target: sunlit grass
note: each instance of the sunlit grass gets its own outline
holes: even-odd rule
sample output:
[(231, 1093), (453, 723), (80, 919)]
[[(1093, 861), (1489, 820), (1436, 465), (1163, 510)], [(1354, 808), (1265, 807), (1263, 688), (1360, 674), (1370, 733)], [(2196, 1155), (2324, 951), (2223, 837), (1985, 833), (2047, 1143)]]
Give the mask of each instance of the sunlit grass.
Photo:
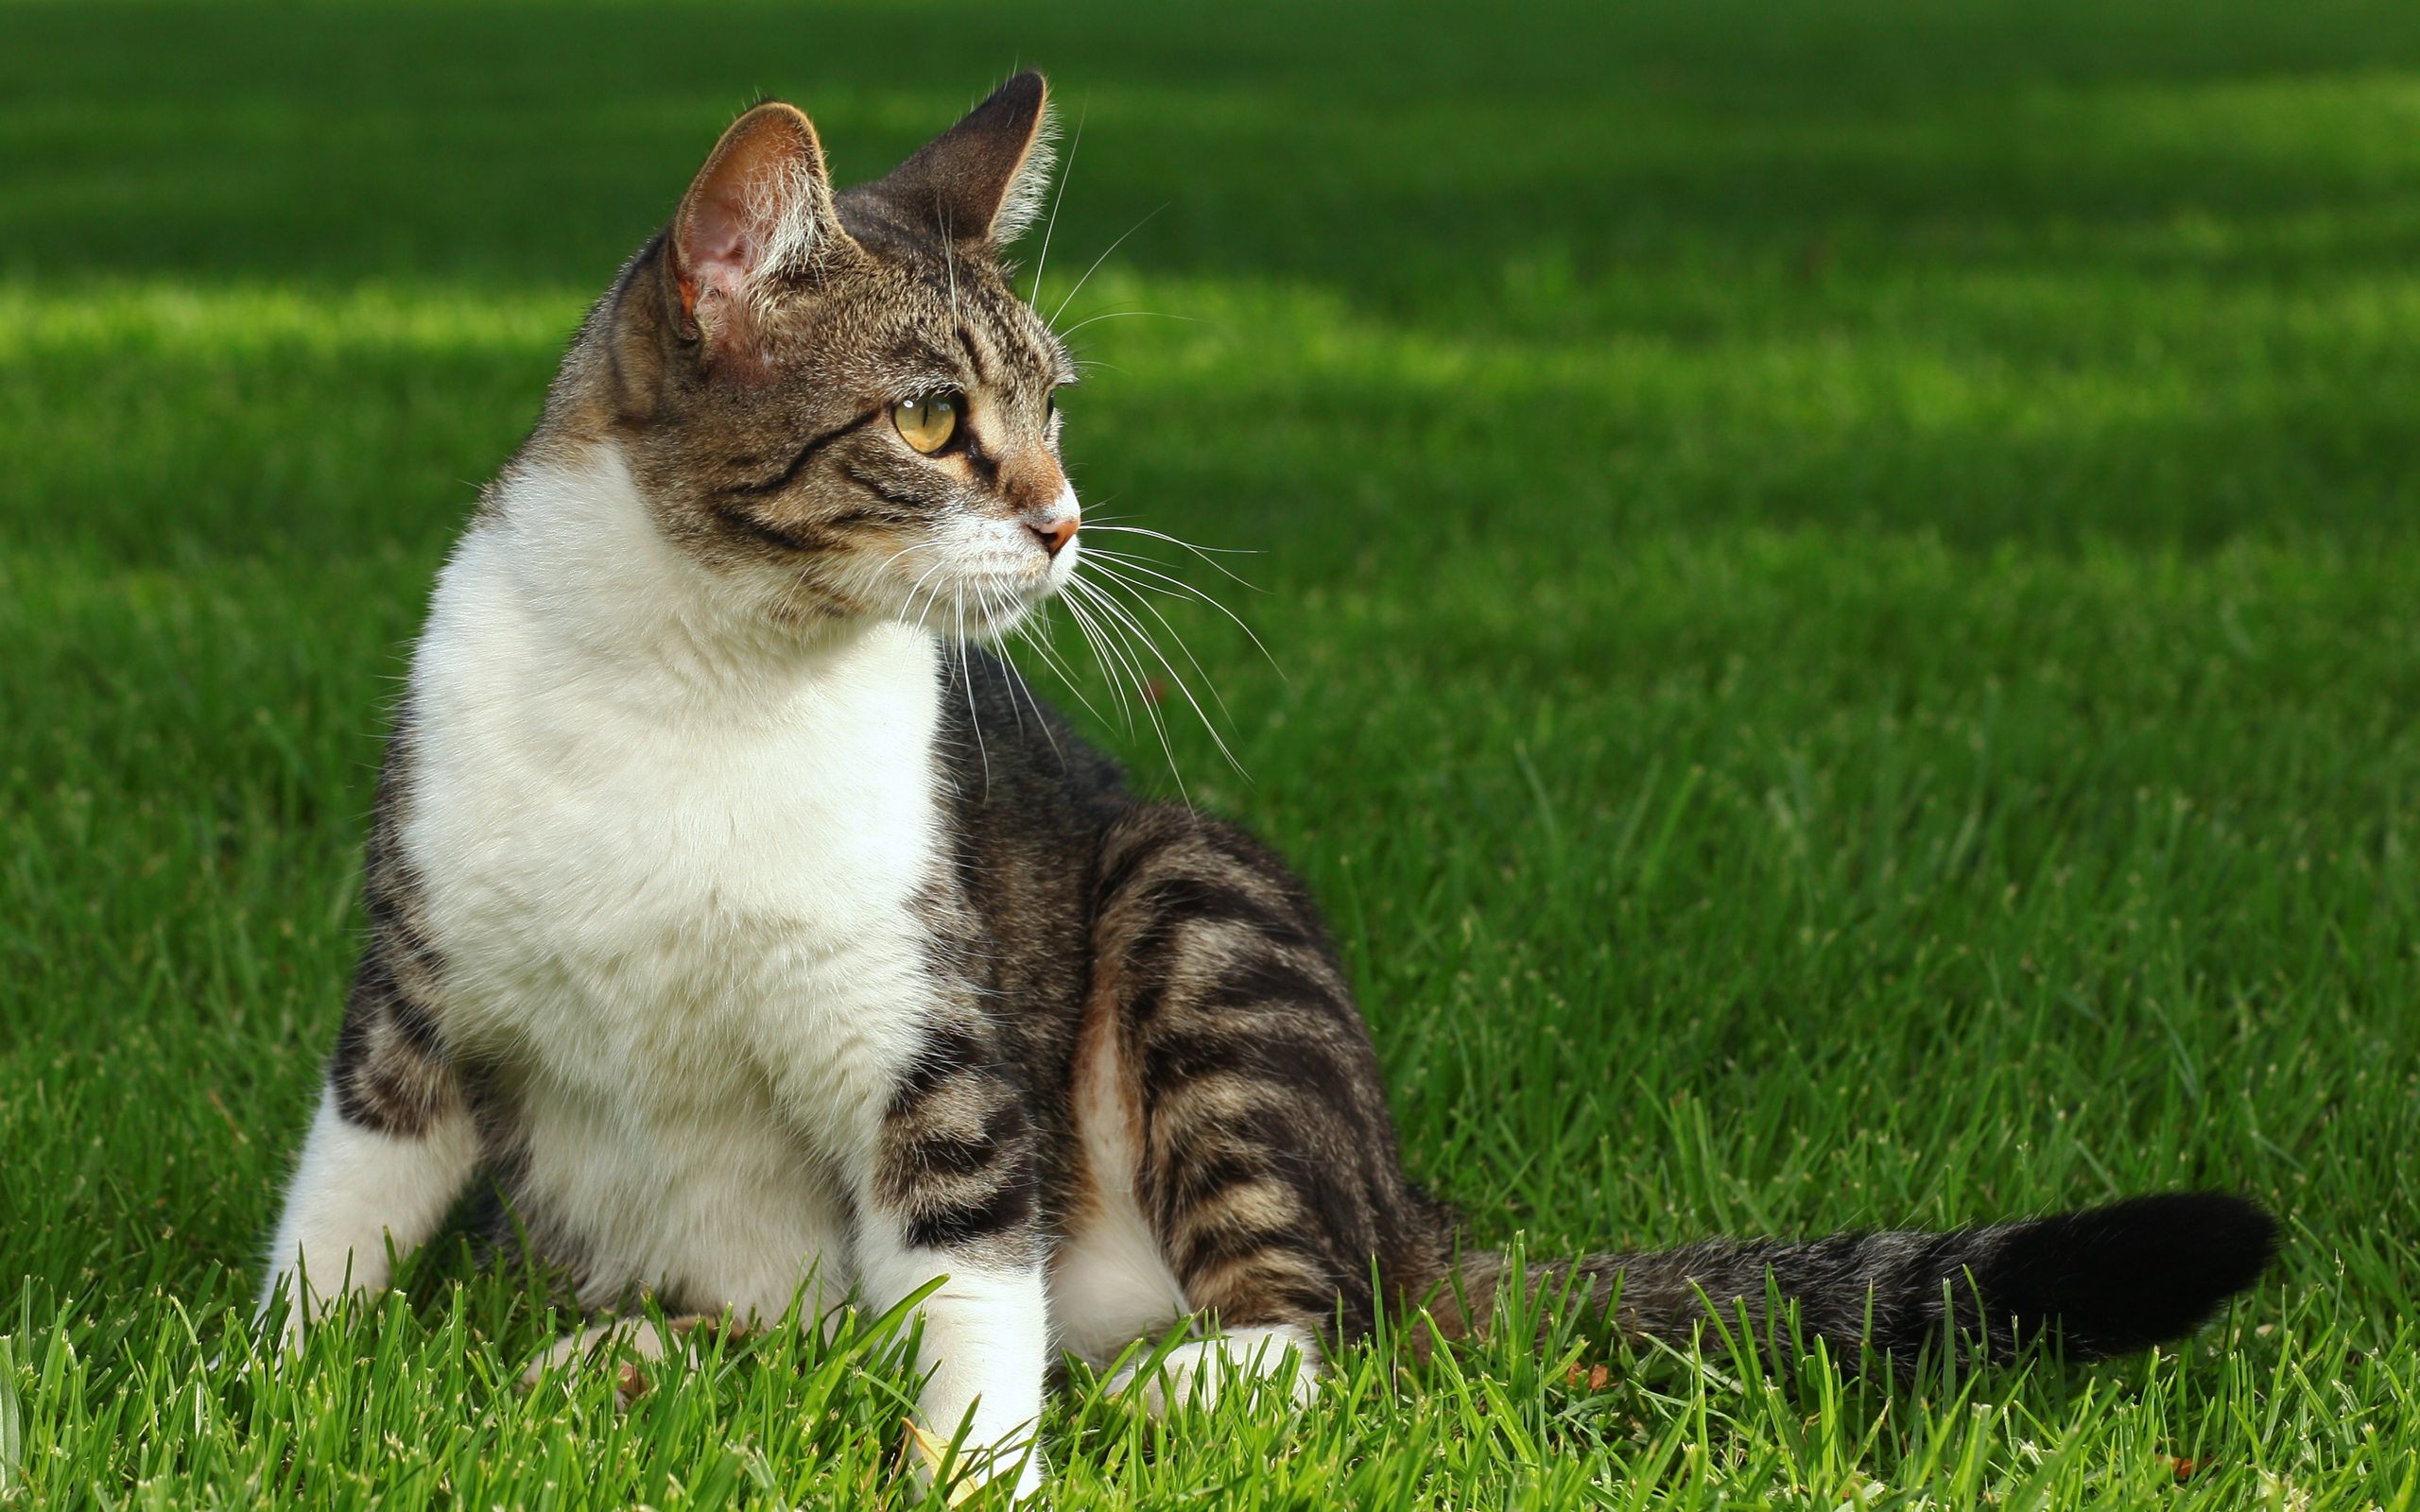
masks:
[[(1802, 440), (1824, 393), (1840, 426), (1905, 430), (1907, 393), (2018, 391), (2002, 360), (1960, 364), (1885, 340), (1819, 350), (1788, 336), (1711, 351), (1640, 339), (1595, 366), (1551, 343), (1394, 330), (1311, 290), (1114, 275), (1084, 294), (1108, 308), (1182, 308), (1189, 321), (1104, 321), (1091, 389), (1072, 402), (1078, 457), (1193, 482), (1184, 509), (1131, 512), (1216, 546), (1258, 593), (1149, 540), (1133, 542), (1246, 616), (1274, 658), (1206, 609), (1164, 604), (1232, 707), (1239, 776), (1169, 691), (1121, 729), (1111, 689), (1061, 627), (1105, 737), (1167, 788), (1154, 713), (1196, 797), (1245, 814), (1288, 847), (1324, 895), (1391, 1064), (1413, 1162), (1497, 1242), (1525, 1228), (1551, 1249), (1877, 1222), (1949, 1223), (2198, 1181), (2257, 1191), (2296, 1223), (2295, 1281), (2178, 1362), (2102, 1367), (2083, 1383), (1972, 1382), (1920, 1444), (1858, 1428), (1823, 1475), (1949, 1496), (2110, 1472), (2149, 1487), (2176, 1454), (2252, 1474), (2278, 1446), (2204, 1397), (2273, 1404), (2287, 1347), (2397, 1361), (2413, 1258), (2396, 1228), (2341, 1216), (2419, 1208), (2394, 1150), (2412, 1136), (2412, 826), (2420, 560), (2400, 534), (2358, 551), (2315, 537), (2187, 556), (2155, 545), (1986, 551), (1824, 524), (1554, 524), (1556, 498), (1522, 422), (1591, 409), (1611, 424), (1653, 402), (1716, 433), (1741, 415)], [(10, 730), (9, 1194), (27, 1369), (75, 1337), (88, 1376), (24, 1386), (31, 1420), (78, 1466), (337, 1500), (326, 1479), (275, 1479), (310, 1458), (409, 1502), (456, 1476), (325, 1423), (365, 1410), (207, 1369), (252, 1255), (350, 965), (359, 818), (384, 695), (466, 480), (445, 477), (445, 448), (504, 450), (529, 402), (497, 414), (426, 388), (425, 369), (538, 378), (579, 308), (570, 297), (377, 289), (320, 296), (153, 284), (6, 295), (15, 436), (84, 445), (88, 465), (176, 468), (232, 454), (221, 412), (358, 459), (374, 438), (436, 453), (408, 490), (328, 472), (268, 500), (292, 513), (417, 493), (400, 542), (333, 556), (334, 536), (154, 552), (140, 509), (98, 511), (124, 542), (23, 515), (0, 614)], [(1069, 1486), (1121, 1485), (1141, 1500), (1194, 1494), (1273, 1455), (1280, 1469), (1228, 1487), (1236, 1505), (1365, 1472), (1417, 1496), (1569, 1496), (1654, 1464), (1662, 1497), (1813, 1483), (1759, 1398), (1707, 1375), (1614, 1421), (1587, 1391), (1506, 1399), (1529, 1437), (1495, 1424), (1503, 1383), (1402, 1392), (1381, 1354), (1357, 1359), (1312, 1425), (1154, 1431), (1076, 1399), (1062, 1410)], [(752, 1494), (788, 1373), (734, 1376), (643, 1455), (593, 1402), (542, 1411), (495, 1387), (553, 1326), (497, 1292), (474, 1390), (440, 1288), (427, 1328), (390, 1309), (326, 1357), (327, 1385), (422, 1424), (397, 1440), (537, 1495), (575, 1448), (638, 1479), (579, 1478), (604, 1503), (669, 1482)], [(880, 1411), (897, 1383), (853, 1385), (860, 1432), (804, 1485), (891, 1485)], [(1198, 478), (1360, 482), (1326, 521), (1288, 520), (1250, 482), (1226, 497)], [(164, 1390), (214, 1438), (161, 1459), (130, 1428)], [(199, 1329), (136, 1386), (121, 1325), (174, 1332)], [(1385, 524), (1384, 510), (1500, 478), (1458, 518)], [(1998, 411), (1947, 399), (1938, 426), (2009, 445)], [(2086, 428), (2108, 375), (2029, 402)], [(2355, 1437), (2282, 1462), (2368, 1474), (2377, 1453)], [(126, 377), (118, 393), (59, 389), (49, 356)], [(1483, 407), (1487, 418), (1426, 444), (1406, 417)], [(390, 417), (389, 382), (421, 386), (435, 432)]]

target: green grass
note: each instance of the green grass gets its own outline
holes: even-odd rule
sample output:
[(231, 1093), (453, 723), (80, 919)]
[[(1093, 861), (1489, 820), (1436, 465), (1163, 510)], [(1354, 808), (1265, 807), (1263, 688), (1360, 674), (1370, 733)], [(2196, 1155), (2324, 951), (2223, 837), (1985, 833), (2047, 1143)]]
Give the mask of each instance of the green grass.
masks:
[(847, 178), (878, 172), (1016, 62), (1049, 67), (1081, 135), (1045, 282), (1050, 301), (1140, 220), (1066, 313), (1158, 312), (1088, 325), (1068, 443), (1092, 511), (1237, 549), (1246, 591), (1178, 553), (1167, 563), (1245, 616), (1277, 662), (1207, 610), (1165, 606), (1230, 707), (1239, 777), (1189, 713), (1124, 729), (1096, 672), (1078, 674), (1140, 782), (1239, 814), (1288, 850), (1325, 901), (1388, 1064), (1411, 1163), (1494, 1241), (1551, 1254), (1706, 1235), (1994, 1218), (2193, 1182), (2257, 1194), (2288, 1219), (2290, 1248), (2266, 1285), (2187, 1348), (2085, 1370), (2052, 1362), (1910, 1388), (1623, 1357), (1592, 1391), (1584, 1336), (1420, 1363), (1392, 1341), (1352, 1355), (1301, 1419), (1243, 1401), (1155, 1429), (1076, 1381), (1048, 1423), (1063, 1506), (2410, 1506), (2420, 1440), (2420, 11), (2402, 4), (1671, 3), (1606, 6), (1140, 8), (17, 5), (0, 17), (0, 1505), (436, 1507), (893, 1503), (906, 1366), (895, 1335), (779, 1332), (685, 1365), (623, 1416), (598, 1381), (519, 1396), (503, 1384), (556, 1326), (525, 1293), (441, 1245), (392, 1296), (272, 1373), (245, 1340), (246, 1302), (355, 948), (355, 871), (384, 712), (431, 576), (478, 484), (515, 444), (580, 307), (665, 213), (719, 125), (760, 90), (805, 103)]

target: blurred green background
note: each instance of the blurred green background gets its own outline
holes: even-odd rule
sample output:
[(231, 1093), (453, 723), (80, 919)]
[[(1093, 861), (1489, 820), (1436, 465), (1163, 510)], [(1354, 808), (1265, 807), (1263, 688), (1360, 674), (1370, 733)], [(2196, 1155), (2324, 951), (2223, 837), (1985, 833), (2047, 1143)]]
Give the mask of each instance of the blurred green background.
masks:
[[(1271, 653), (1191, 599), (1157, 599), (1158, 703), (1121, 696), (1063, 627), (1048, 683), (1148, 786), (1240, 814), (1289, 851), (1325, 901), (1390, 1069), (1411, 1164), (1496, 1241), (1564, 1251), (1705, 1235), (1995, 1217), (2191, 1182), (2261, 1194), (2293, 1233), (2276, 1280), (2180, 1359), (2013, 1375), (1886, 1410), (1729, 1382), (1594, 1391), (1495, 1359), (1496, 1407), (1429, 1385), (1144, 1445), (1080, 1391), (1052, 1427), (1071, 1502), (1346, 1504), (1765, 1504), (2389, 1503), (2420, 1448), (2415, 1391), (2415, 788), (2420, 788), (2420, 7), (1880, 0), (1564, 6), (114, 5), (8, 3), (0, 17), (0, 1284), (11, 1285), (24, 1444), (0, 1498), (478, 1504), (539, 1501), (836, 1500), (889, 1484), (880, 1392), (858, 1387), (825, 1439), (777, 1453), (723, 1390), (794, 1414), (790, 1387), (700, 1378), (680, 1435), (581, 1399), (527, 1406), (462, 1359), (510, 1365), (552, 1326), (509, 1288), (437, 1263), (401, 1312), (281, 1383), (222, 1355), (330, 1040), (357, 933), (354, 871), (385, 710), (433, 572), (480, 485), (520, 438), (579, 311), (663, 218), (723, 123), (764, 94), (807, 109), (843, 181), (879, 175), (1018, 65), (1052, 74), (1069, 161), (1040, 295), (1091, 367), (1070, 400), (1069, 457), (1089, 514), (1225, 549), (1245, 588), (1171, 546), (1159, 564), (1241, 615)], [(1219, 714), (1228, 765), (1179, 684)], [(1384, 1350), (1343, 1373), (1392, 1382)]]

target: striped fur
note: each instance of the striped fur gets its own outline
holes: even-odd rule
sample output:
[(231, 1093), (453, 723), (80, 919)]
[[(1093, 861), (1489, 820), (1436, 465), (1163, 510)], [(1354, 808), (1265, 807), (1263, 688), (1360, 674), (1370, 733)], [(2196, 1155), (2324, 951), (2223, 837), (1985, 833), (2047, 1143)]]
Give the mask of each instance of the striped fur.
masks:
[[(1395, 1310), (1426, 1304), (1451, 1335), (1485, 1333), (1512, 1279), (1404, 1174), (1373, 1046), (1309, 895), (1274, 854), (1229, 823), (1131, 796), (1117, 772), (979, 645), (1064, 585), (1082, 558), (1052, 391), (1075, 371), (1055, 335), (1011, 291), (995, 253), (1034, 195), (1046, 92), (1022, 75), (889, 180), (835, 195), (805, 116), (768, 104), (735, 124), (666, 228), (627, 266), (566, 357), (539, 429), (492, 487), (440, 580), (384, 768), (366, 866), (369, 939), (271, 1259), (298, 1328), (339, 1294), (385, 1285), (389, 1254), (420, 1244), (483, 1171), (510, 1226), (600, 1312), (650, 1294), (674, 1315), (777, 1316), (807, 1284), (886, 1306), (925, 1287), (925, 1417), (992, 1452), (987, 1471), (1039, 1485), (1032, 1435), (1054, 1343), (1106, 1366), (1130, 1344), (1192, 1318), (1205, 1331), (1133, 1387), (1155, 1407), (1213, 1393), (1238, 1372), (1306, 1393), (1324, 1358)], [(1713, 1307), (1761, 1310), (1775, 1286), (1815, 1335), (1905, 1359), (1962, 1330), (1991, 1357), (2051, 1329), (2080, 1356), (2120, 1351), (2187, 1330), (2265, 1264), (2274, 1231), (2263, 1213), (2232, 1198), (2190, 1194), (1957, 1234), (1731, 1242), (1538, 1268), (1521, 1285), (1574, 1285), (1644, 1336), (1685, 1338)], [(963, 418), (946, 446), (911, 447), (891, 406), (949, 393)], [(547, 1356), (667, 1346), (608, 1325)]]
[(352, 1123), (389, 1135), (418, 1136), (460, 1109), (462, 1091), (439, 1041), (438, 1017), (441, 1009), (441, 962), (423, 913), (419, 879), (399, 846), (409, 794), (410, 720), (407, 709), (398, 715), (378, 788), (365, 860), (365, 905), (370, 935), (349, 993), (329, 1079), (338, 1110)]
[(1373, 1325), (1372, 1261), (1390, 1276), (1418, 1276), (1435, 1265), (1443, 1217), (1402, 1175), (1372, 1046), (1307, 896), (1273, 855), (1240, 831), (1179, 807), (1152, 806), (1132, 809), (1104, 833), (1096, 910), (1098, 1009), (1114, 1019), (1121, 1059), (1136, 1079), (1142, 1121), (1137, 1195), (1189, 1300), (1233, 1324), (1326, 1323), (1339, 1310), (1349, 1332)]
[[(1526, 1286), (1611, 1311), (1622, 1332), (1680, 1345), (1737, 1335), (1744, 1320), (1747, 1343), (1787, 1349), (1823, 1340), (1832, 1359), (1848, 1365), (1870, 1350), (1905, 1377), (1943, 1350), (1966, 1363), (2005, 1363), (2031, 1343), (2054, 1343), (2070, 1360), (2090, 1361), (2129, 1353), (2191, 1332), (2223, 1300), (2256, 1280), (2273, 1254), (2276, 1228), (2257, 1206), (2220, 1193), (2169, 1193), (2050, 1217), (1942, 1232), (1894, 1231), (1841, 1233), (1806, 1241), (1708, 1241), (1668, 1251), (1530, 1266)], [(1478, 1254), (1451, 1279), (1464, 1296), (1495, 1298), (1509, 1283), (1501, 1255)], [(1782, 1298), (1790, 1315), (1772, 1314), (1773, 1297)], [(1440, 1312), (1459, 1317), (1453, 1301), (1441, 1298)], [(1473, 1327), (1484, 1334), (1491, 1319), (1481, 1312)]]

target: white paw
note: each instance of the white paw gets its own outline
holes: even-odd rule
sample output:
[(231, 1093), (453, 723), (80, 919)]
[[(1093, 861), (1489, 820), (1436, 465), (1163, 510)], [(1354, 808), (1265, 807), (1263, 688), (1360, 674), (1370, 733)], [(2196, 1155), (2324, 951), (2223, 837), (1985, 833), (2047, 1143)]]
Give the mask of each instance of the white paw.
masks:
[(1025, 1431), (989, 1448), (960, 1444), (955, 1456), (950, 1455), (948, 1443), (911, 1420), (908, 1426), (908, 1464), (918, 1485), (925, 1493), (931, 1491), (945, 1459), (949, 1461), (949, 1486), (942, 1504), (954, 1508), (984, 1486), (1014, 1473), (1014, 1500), (1021, 1503), (1040, 1494), (1046, 1469), (1039, 1445)]
[(1113, 1396), (1135, 1390), (1144, 1408), (1155, 1418), (1165, 1418), (1173, 1406), (1211, 1407), (1228, 1391), (1282, 1393), (1296, 1408), (1307, 1407), (1318, 1392), (1317, 1345), (1305, 1331), (1290, 1325), (1237, 1328), (1219, 1336), (1176, 1347), (1147, 1375), (1142, 1374), (1148, 1356), (1115, 1373), (1107, 1388)]

